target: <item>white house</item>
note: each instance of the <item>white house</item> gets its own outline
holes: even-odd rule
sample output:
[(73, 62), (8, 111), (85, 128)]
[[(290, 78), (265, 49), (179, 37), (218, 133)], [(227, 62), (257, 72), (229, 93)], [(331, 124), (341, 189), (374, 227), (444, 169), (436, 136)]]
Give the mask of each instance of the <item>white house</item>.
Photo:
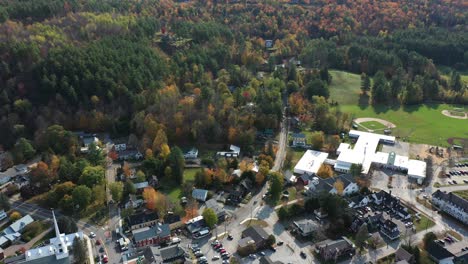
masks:
[(452, 216), (460, 221), (465, 224), (468, 224), (468, 200), (465, 199), (453, 193), (448, 193), (438, 190), (432, 194), (432, 203), (441, 210)]
[(114, 140), (114, 147), (115, 151), (123, 151), (127, 149), (127, 140), (123, 138), (122, 139), (118, 139)]
[(234, 145), (230, 145), (230, 151), (227, 151), (217, 152), (217, 156), (230, 157), (239, 157), (240, 153), (240, 147)]
[(336, 183), (337, 181), (341, 181), (343, 184), (343, 191), (341, 195), (347, 196), (352, 194), (358, 192), (360, 188), (354, 180), (352, 175), (348, 174), (344, 174), (338, 176), (325, 179), (322, 179), (318, 177), (314, 177), (308, 184), (308, 185), (304, 187), (307, 195), (311, 195), (313, 196), (317, 195), (322, 192), (327, 192), (333, 194), (337, 194)]
[(301, 133), (293, 133), (291, 137), (292, 139), (292, 146), (295, 147), (305, 147), (306, 145), (306, 138), (305, 134)]
[(191, 148), (190, 150), (185, 153), (184, 154), (184, 158), (187, 159), (196, 159), (198, 156), (198, 149), (196, 148)]

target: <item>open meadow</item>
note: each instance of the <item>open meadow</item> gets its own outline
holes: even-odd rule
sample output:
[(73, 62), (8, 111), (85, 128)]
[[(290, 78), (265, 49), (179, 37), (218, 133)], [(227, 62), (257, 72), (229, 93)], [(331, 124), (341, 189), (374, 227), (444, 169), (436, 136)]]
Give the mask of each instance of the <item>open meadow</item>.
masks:
[[(429, 104), (405, 106), (383, 106), (379, 105), (375, 106), (361, 103), (362, 97), (360, 94), (360, 76), (356, 74), (352, 74), (340, 71), (330, 71), (333, 77), (330, 87), (330, 99), (338, 102), (341, 111), (349, 113), (355, 118), (366, 117), (380, 118), (386, 120), (395, 124), (397, 126), (393, 130), (392, 135), (403, 138), (407, 138), (408, 142), (422, 143), (445, 146), (449, 145), (447, 138), (468, 138), (468, 120), (456, 119), (442, 115), (442, 110), (451, 110), (455, 108), (463, 108), (467, 110), (467, 106), (460, 106), (445, 104)], [(371, 130), (378, 130), (384, 128), (382, 124), (366, 123), (362, 124)]]

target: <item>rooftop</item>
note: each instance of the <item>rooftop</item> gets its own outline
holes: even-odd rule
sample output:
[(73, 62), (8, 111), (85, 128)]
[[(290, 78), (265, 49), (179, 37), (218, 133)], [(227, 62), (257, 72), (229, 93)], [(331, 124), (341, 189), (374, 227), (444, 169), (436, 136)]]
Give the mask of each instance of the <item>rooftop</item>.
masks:
[(262, 227), (256, 226), (251, 226), (243, 231), (242, 234), (243, 237), (248, 237), (252, 238), (255, 242), (256, 243), (267, 239), (269, 235), (268, 234)]
[(307, 150), (299, 161), (294, 168), (294, 173), (303, 174), (303, 173), (310, 174), (316, 174), (319, 169), (324, 162), (328, 157), (328, 153), (312, 150)]
[(136, 214), (128, 216), (128, 221), (131, 226), (137, 225), (148, 222), (156, 220), (159, 218), (158, 214), (155, 212), (146, 213), (146, 212)]
[(156, 237), (165, 237), (170, 236), (170, 229), (168, 224), (157, 224), (155, 225), (150, 227), (146, 227), (135, 230), (132, 231), (133, 236), (135, 241), (142, 241), (148, 239), (150, 239)]
[(452, 192), (448, 193), (438, 190), (432, 194), (432, 197), (435, 198), (448, 202), (460, 208), (466, 213), (468, 213), (468, 200), (461, 197)]

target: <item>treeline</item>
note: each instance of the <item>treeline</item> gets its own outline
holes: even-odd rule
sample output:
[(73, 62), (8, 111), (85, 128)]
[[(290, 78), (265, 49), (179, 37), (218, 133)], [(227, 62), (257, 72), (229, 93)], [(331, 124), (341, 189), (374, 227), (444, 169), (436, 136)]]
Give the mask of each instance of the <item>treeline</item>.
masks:
[[(460, 75), (454, 72), (448, 81), (440, 76), (434, 63), (441, 63), (460, 70), (466, 69), (467, 33), (460, 29), (463, 8), (455, 1), (450, 1), (443, 7), (444, 13), (437, 12), (438, 0), (423, 6), (413, 1), (400, 0), (392, 2), (348, 1), (328, 1), (289, 5), (279, 2), (244, 5), (240, 3), (226, 5), (211, 1), (191, 1), (181, 4), (172, 1), (62, 0), (46, 1), (16, 0), (0, 2), (0, 16), (4, 21), (0, 26), (0, 131), (1, 145), (7, 149), (14, 147), (19, 138), (34, 139), (52, 125), (60, 124), (68, 130), (107, 131), (113, 136), (133, 135), (141, 141), (137, 143), (142, 150), (151, 149), (158, 129), (164, 131), (170, 143), (226, 142), (248, 146), (254, 142), (258, 131), (278, 128), (285, 102), (289, 101), (304, 121), (315, 129), (334, 134), (346, 127), (349, 117), (330, 107), (328, 85), (331, 79), (326, 69), (335, 68), (366, 75), (369, 79), (366, 91), (370, 91), (373, 103), (415, 103), (433, 100), (466, 103), (466, 89), (460, 81)], [(300, 60), (306, 69), (297, 67), (292, 57)], [(272, 48), (266, 48), (266, 40), (274, 42)], [(396, 16), (381, 16), (391, 11)], [(447, 22), (449, 14), (456, 17)], [(366, 21), (371, 16), (374, 22)]]

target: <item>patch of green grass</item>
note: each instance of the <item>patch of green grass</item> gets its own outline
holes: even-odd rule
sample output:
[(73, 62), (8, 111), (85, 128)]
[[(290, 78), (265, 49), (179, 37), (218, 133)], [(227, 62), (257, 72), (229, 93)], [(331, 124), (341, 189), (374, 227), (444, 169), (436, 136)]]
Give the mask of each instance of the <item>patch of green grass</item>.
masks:
[(453, 193), (467, 200), (468, 200), (468, 191), (464, 190), (465, 191), (454, 191)]
[(391, 264), (395, 263), (395, 254), (393, 254), (395, 253), (391, 254), (376, 261), (378, 262), (375, 263), (380, 264)]
[(332, 81), (329, 86), (330, 94), (330, 99), (336, 101), (341, 104), (353, 104), (357, 105), (359, 103), (360, 93), (361, 95), (360, 84), (361, 82), (360, 75), (356, 74), (349, 73), (344, 71), (330, 70), (329, 72), (332, 77)]
[(199, 170), (200, 172), (200, 168), (186, 168), (185, 170), (184, 168), (184, 173), (183, 178), (184, 176), (184, 182), (190, 181), (194, 181), (195, 179), (195, 175)]
[(379, 122), (375, 121), (368, 121), (366, 122), (362, 122), (358, 124), (370, 130), (382, 130), (387, 128), (386, 126)]
[(296, 148), (292, 149), (293, 153), (293, 157), (291, 161), (292, 165), (295, 166), (300, 159), (304, 154), (306, 150), (305, 149), (301, 149)]
[(255, 225), (263, 227), (267, 227), (268, 225), (268, 223), (262, 220), (254, 219), (250, 219), (252, 220), (249, 220), (243, 223), (243, 225), (247, 227), (251, 226), (255, 226)]
[(442, 104), (427, 104), (425, 105), (417, 105), (401, 107), (377, 106), (361, 107), (357, 105), (340, 105), (341, 111), (353, 114), (356, 118), (361, 117), (372, 117), (384, 119), (394, 123), (397, 127), (393, 130), (392, 135), (403, 138), (407, 138), (409, 142), (421, 143), (444, 146), (448, 146), (447, 138), (454, 137), (468, 138), (468, 130), (466, 130), (466, 120), (452, 118), (442, 115), (442, 110), (450, 109), (457, 106)]
[(178, 202), (181, 197), (182, 191), (180, 188), (175, 188), (171, 190), (168, 194), (169, 199), (173, 202)]
[(420, 232), (420, 231), (428, 229), (434, 226), (434, 222), (424, 215), (422, 213), (420, 216), (421, 219), (418, 221), (414, 221), (415, 226), (416, 228), (416, 232)]

